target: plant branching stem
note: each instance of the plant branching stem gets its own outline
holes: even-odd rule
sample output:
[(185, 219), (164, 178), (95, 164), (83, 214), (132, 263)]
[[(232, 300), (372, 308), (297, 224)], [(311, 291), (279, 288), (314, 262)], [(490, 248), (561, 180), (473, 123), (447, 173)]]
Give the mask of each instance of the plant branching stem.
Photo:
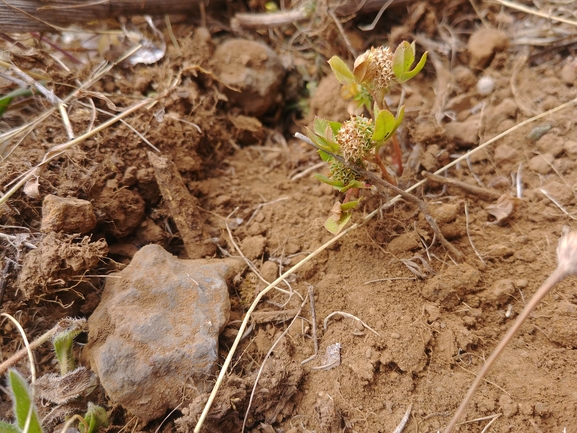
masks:
[[(357, 173), (358, 176), (377, 188), (377, 189), (387, 200), (389, 197), (386, 191), (388, 190), (392, 191), (405, 200), (417, 206), (422, 213), (443, 246), (454, 256), (457, 261), (463, 262), (463, 254), (455, 248), (451, 243), (447, 241), (434, 219), (429, 212), (427, 204), (422, 200), (397, 186), (382, 179), (378, 176), (351, 163), (345, 160), (341, 156), (325, 151), (329, 155)], [(297, 132), (296, 137), (316, 147), (314, 143), (306, 137)]]
[(388, 183), (374, 174), (368, 171), (352, 165), (348, 165), (352, 169), (357, 170), (360, 176), (370, 183), (375, 186), (380, 193), (387, 198), (390, 198), (386, 192), (387, 189), (399, 195), (407, 201), (416, 205), (423, 214), (425, 218), (443, 246), (454, 256), (457, 261), (462, 262), (463, 260), (463, 254), (455, 248), (450, 242), (448, 242), (442, 233), (436, 222), (429, 212), (427, 204), (425, 202), (414, 195), (407, 192), (393, 184)]

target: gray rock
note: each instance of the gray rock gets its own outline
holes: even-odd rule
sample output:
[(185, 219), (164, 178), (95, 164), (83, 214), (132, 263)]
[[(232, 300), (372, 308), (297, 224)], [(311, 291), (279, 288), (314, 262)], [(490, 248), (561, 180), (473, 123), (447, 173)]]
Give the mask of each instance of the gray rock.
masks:
[(108, 278), (100, 304), (89, 319), (89, 341), (86, 348), (92, 369), (98, 374), (101, 383), (109, 397), (145, 422), (158, 417), (179, 404), (184, 384), (200, 393), (209, 391), (218, 356), (218, 336), (229, 319), (230, 305), (226, 280), (242, 269), (243, 264), (234, 259), (216, 260), (179, 260), (157, 245), (147, 245), (136, 253), (131, 263), (124, 270)]

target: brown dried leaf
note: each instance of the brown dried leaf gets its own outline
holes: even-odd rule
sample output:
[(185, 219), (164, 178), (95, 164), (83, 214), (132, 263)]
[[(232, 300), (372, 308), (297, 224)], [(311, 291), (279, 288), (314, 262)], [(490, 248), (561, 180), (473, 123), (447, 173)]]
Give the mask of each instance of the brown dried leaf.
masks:
[(35, 390), (39, 398), (46, 400), (59, 405), (65, 404), (80, 396), (88, 395), (94, 388), (97, 384), (97, 377), (92, 371), (88, 370), (84, 367), (80, 367), (62, 376), (52, 373), (43, 375), (36, 381)]
[(339, 201), (337, 201), (333, 206), (330, 211), (330, 214), (334, 221), (339, 221), (341, 217), (342, 213), (341, 202)]
[(518, 210), (521, 200), (508, 194), (503, 194), (497, 201), (496, 203), (488, 205), (486, 208), (487, 212), (496, 219), (490, 224), (499, 224), (505, 221)]

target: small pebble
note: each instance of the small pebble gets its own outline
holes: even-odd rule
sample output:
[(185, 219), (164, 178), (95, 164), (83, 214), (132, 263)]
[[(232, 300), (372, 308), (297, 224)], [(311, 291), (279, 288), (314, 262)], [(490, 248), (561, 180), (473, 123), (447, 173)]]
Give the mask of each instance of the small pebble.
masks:
[(548, 154), (537, 155), (531, 158), (529, 162), (529, 169), (537, 173), (542, 174), (548, 174), (552, 169), (551, 165), (555, 159), (553, 155), (546, 153)]
[(489, 76), (482, 76), (477, 83), (477, 92), (481, 95), (488, 95), (492, 93), (495, 88), (495, 82), (493, 78)]
[(538, 140), (549, 131), (553, 127), (550, 125), (543, 125), (533, 128), (531, 131), (527, 136), (528, 139), (532, 141), (536, 141)]

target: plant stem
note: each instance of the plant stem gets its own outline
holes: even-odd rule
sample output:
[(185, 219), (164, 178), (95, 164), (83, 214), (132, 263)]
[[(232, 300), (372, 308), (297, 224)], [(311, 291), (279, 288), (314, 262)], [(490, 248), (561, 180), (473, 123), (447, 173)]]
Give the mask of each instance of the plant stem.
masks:
[(402, 153), (399, 142), (397, 137), (394, 133), (391, 138), (392, 144), (392, 163), (396, 168), (396, 172), (397, 176), (401, 176), (404, 170), (402, 160)]
[(389, 175), (383, 162), (378, 153), (375, 153), (375, 160), (381, 171), (383, 177), (385, 181), (389, 182), (390, 184), (397, 185), (394, 179)]

